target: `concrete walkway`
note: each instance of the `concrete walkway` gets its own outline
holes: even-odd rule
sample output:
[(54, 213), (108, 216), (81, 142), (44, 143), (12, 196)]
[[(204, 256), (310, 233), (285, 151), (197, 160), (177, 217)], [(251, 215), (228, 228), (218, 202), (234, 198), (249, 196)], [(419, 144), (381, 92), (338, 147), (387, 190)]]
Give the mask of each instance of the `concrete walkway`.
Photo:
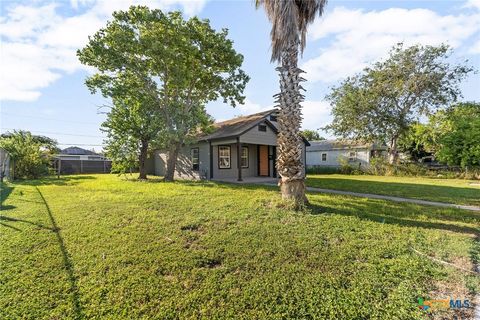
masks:
[(390, 201), (412, 203), (414, 204), (436, 206), (439, 207), (454, 208), (467, 210), (480, 212), (480, 207), (476, 206), (462, 205), (447, 203), (408, 198), (399, 197), (382, 195), (375, 194), (361, 193), (328, 189), (317, 188), (313, 187), (307, 187), (308, 191), (325, 193), (336, 194), (376, 199), (388, 200)]

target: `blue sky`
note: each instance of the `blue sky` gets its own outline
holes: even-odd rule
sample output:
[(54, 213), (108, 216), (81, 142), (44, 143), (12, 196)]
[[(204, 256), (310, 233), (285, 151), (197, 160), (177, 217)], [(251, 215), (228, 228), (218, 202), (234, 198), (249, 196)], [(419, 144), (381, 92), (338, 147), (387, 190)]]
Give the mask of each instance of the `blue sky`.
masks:
[[(214, 29), (228, 28), (236, 49), (245, 56), (243, 68), (251, 78), (246, 90), (246, 105), (235, 108), (214, 101), (207, 106), (208, 112), (218, 120), (260, 111), (273, 106), (272, 97), (278, 90), (278, 80), (274, 64), (270, 64), (269, 23), (262, 10), (255, 10), (253, 0), (240, 1), (174, 0), (103, 1), (83, 0), (56, 2), (38, 1), (1, 1), (0, 20), (1, 52), (0, 66), (1, 130), (22, 129), (56, 138), (63, 148), (69, 145), (84, 145), (88, 148), (101, 149), (103, 133), (98, 129), (105, 116), (99, 112), (99, 107), (109, 102), (100, 96), (91, 95), (84, 85), (84, 80), (92, 71), (85, 68), (76, 60), (75, 51), (86, 43), (87, 36), (104, 25), (113, 11), (127, 8), (131, 4), (144, 4), (165, 10), (181, 9), (187, 16), (197, 15), (209, 19)], [(304, 107), (304, 128), (317, 129), (330, 122), (330, 107), (323, 99), (329, 88), (348, 76), (360, 71), (370, 63), (384, 57), (391, 46), (398, 42), (430, 44), (448, 43), (455, 49), (452, 62), (468, 59), (471, 64), (480, 69), (480, 1), (340, 1), (330, 0), (325, 14), (310, 27), (307, 46), (300, 64), (307, 73), (307, 92)], [(465, 100), (480, 100), (480, 73), (469, 77), (462, 86)]]

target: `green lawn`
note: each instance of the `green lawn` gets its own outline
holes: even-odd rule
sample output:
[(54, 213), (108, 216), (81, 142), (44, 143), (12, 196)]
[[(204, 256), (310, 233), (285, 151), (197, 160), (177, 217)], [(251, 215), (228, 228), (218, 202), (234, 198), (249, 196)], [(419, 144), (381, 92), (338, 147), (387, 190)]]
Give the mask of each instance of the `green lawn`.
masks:
[(477, 276), (432, 261), (413, 252), (410, 247), (463, 268), (472, 268), (472, 263), (480, 258), (477, 241), (480, 214), (466, 211), (428, 207), (351, 197), (317, 194), (310, 194), (311, 208), (300, 213), (278, 208), (278, 191), (271, 187), (230, 185), (205, 182), (178, 182), (174, 183), (125, 181), (114, 175), (86, 175), (40, 181), (9, 184), (2, 186), (2, 208), (0, 220), (0, 319), (259, 319), (425, 319), (424, 311), (418, 310), (417, 297), (469, 299), (479, 286)]
[(387, 195), (443, 202), (461, 204), (480, 205), (480, 181), (473, 181), (458, 179), (439, 179), (424, 177), (393, 177), (385, 176), (353, 175), (328, 174), (326, 175), (307, 175), (307, 186), (314, 187), (374, 194)]

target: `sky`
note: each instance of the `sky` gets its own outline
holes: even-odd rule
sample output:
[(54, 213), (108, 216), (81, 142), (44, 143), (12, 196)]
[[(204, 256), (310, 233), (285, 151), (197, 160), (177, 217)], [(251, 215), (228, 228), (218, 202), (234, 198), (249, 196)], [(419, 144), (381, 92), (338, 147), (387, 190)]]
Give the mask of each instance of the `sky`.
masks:
[[(114, 10), (126, 10), (130, 5), (141, 4), (166, 11), (181, 10), (186, 18), (196, 15), (209, 21), (215, 29), (227, 28), (236, 50), (244, 56), (243, 69), (251, 78), (245, 90), (246, 104), (234, 108), (219, 101), (208, 103), (207, 110), (217, 121), (273, 108), (273, 95), (279, 91), (278, 77), (275, 70), (276, 65), (270, 62), (270, 25), (263, 10), (255, 10), (254, 0), (126, 0), (16, 1), (0, 0), (0, 129), (2, 133), (16, 128), (55, 138), (61, 148), (75, 145), (98, 151), (102, 149), (104, 133), (99, 129), (106, 116), (101, 107), (110, 103), (100, 95), (91, 95), (83, 82), (94, 70), (81, 65), (76, 56), (76, 50), (86, 45), (89, 36), (105, 25)], [(364, 1), (360, 0), (342, 1), (330, 0), (323, 15), (309, 27), (307, 45), (299, 64), (306, 73), (306, 99), (303, 105), (303, 128), (317, 130), (331, 122), (331, 108), (324, 98), (331, 88), (347, 77), (353, 75), (375, 61), (385, 58), (390, 48), (397, 43), (435, 45), (446, 43), (453, 47), (452, 63), (468, 60), (470, 65), (480, 70), (480, 0), (447, 1)], [(462, 85), (463, 100), (480, 102), (480, 72), (469, 76)], [(328, 133), (321, 131), (322, 136), (332, 138)]]

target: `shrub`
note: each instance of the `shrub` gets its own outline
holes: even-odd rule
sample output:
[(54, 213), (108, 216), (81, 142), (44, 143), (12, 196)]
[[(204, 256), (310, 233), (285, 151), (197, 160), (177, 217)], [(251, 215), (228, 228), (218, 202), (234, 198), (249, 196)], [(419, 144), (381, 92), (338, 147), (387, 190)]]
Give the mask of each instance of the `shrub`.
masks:
[(3, 134), (0, 138), (0, 147), (7, 151), (14, 163), (14, 178), (20, 178), (33, 179), (48, 174), (49, 170), (48, 171), (49, 160), (48, 155), (56, 150), (56, 142), (53, 140), (46, 137), (32, 135), (30, 132), (24, 131), (15, 131), (12, 133)]
[(311, 166), (306, 169), (308, 175), (309, 174), (336, 174), (341, 173), (341, 171), (339, 167), (327, 166)]

